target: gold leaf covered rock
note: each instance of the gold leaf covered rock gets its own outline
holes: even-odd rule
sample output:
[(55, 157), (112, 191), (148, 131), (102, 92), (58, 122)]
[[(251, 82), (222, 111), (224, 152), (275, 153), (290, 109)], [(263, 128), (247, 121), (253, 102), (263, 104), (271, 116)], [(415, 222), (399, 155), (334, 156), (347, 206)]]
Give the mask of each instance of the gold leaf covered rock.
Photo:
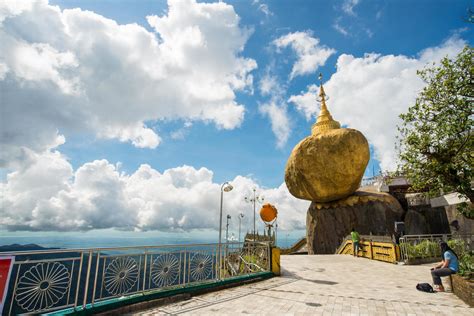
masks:
[(286, 164), (285, 177), (286, 184), (291, 194), (298, 198), (318, 202), (329, 202), (344, 198), (355, 192), (359, 186), (370, 156), (368, 142), (362, 133), (354, 129), (346, 128), (340, 128), (340, 124), (331, 117), (325, 102), (325, 93), (321, 83), (319, 96), (321, 101), (321, 110), (316, 123), (312, 126), (312, 135), (307, 137), (295, 146)]

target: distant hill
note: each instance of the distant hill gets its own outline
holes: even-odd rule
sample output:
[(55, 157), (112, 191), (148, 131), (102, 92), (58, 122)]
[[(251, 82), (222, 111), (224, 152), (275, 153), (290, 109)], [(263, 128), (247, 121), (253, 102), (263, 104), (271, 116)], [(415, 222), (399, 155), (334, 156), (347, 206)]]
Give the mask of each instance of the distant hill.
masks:
[(27, 244), (23, 245), (19, 244), (13, 244), (9, 245), (4, 245), (0, 246), (0, 252), (4, 252), (21, 251), (27, 251), (42, 250), (61, 249), (59, 248), (48, 248), (40, 246), (36, 244)]

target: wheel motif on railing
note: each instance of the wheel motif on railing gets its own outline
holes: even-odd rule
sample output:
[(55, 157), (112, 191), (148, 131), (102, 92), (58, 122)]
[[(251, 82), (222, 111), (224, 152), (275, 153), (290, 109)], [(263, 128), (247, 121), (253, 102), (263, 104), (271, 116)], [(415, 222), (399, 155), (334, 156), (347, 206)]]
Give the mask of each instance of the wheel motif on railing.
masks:
[(190, 263), (190, 272), (192, 279), (197, 281), (207, 279), (211, 273), (212, 271), (212, 259), (210, 255), (201, 253), (198, 253), (193, 256)]
[(70, 274), (68, 270), (63, 264), (56, 262), (50, 262), (46, 263), (38, 263), (23, 274), (19, 280), (16, 292), (16, 300), (19, 306), (25, 310), (30, 312), (44, 310), (52, 307), (61, 300), (66, 293), (69, 287)]
[(132, 289), (138, 278), (138, 270), (136, 261), (130, 257), (121, 257), (112, 261), (107, 267), (104, 279), (105, 288), (110, 294), (115, 295), (124, 294), (128, 292)]
[(180, 270), (180, 266), (179, 261), (175, 255), (171, 254), (163, 254), (158, 257), (153, 261), (152, 268), (152, 279), (155, 285), (162, 287), (172, 285), (176, 280), (179, 274)]

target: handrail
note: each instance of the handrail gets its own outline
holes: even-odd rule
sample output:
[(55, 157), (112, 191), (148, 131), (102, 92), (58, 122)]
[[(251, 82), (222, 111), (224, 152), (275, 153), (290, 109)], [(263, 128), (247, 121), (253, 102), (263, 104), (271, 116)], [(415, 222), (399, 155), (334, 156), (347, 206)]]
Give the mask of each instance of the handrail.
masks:
[[(414, 261), (419, 262), (424, 262), (424, 261), (439, 257), (438, 253), (439, 249), (438, 245), (432, 244), (441, 241), (448, 242), (451, 240), (462, 240), (461, 247), (470, 250), (474, 250), (474, 234), (422, 234), (418, 235), (405, 235), (399, 238), (401, 254), (401, 258), (406, 264)], [(432, 242), (428, 243), (425, 242)]]
[[(178, 287), (184, 287), (211, 281), (224, 280), (233, 277), (271, 271), (270, 243), (246, 241), (223, 243), (219, 252), (219, 244), (211, 243), (116, 247), (38, 250), (1, 252), (0, 255), (14, 256), (18, 259), (14, 261), (4, 308), (0, 313), (6, 315), (30, 313), (43, 313), (71, 308), (78, 309), (113, 298), (146, 293), (152, 291)], [(218, 253), (224, 253), (222, 260), (218, 260)]]
[(453, 234), (421, 234), (417, 235), (413, 234), (414, 235), (404, 235), (400, 238), (422, 238), (439, 237), (450, 236)]
[[(390, 236), (372, 235), (359, 235), (360, 240), (363, 240), (377, 242), (390, 242), (392, 241), (392, 237)], [(352, 238), (350, 234), (345, 237), (344, 237), (343, 241), (348, 240), (352, 240)]]
[[(363, 240), (361, 239), (359, 243), (359, 250), (358, 255), (372, 260), (376, 260), (393, 263), (397, 263), (399, 259), (400, 255), (398, 246), (394, 242), (390, 241), (383, 241)], [(353, 244), (352, 239), (345, 239), (342, 243), (337, 249), (336, 254), (353, 254), (354, 248)]]
[[(96, 251), (108, 251), (112, 250), (115, 251), (137, 249), (144, 249), (142, 248), (151, 249), (172, 248), (187, 247), (191, 247), (206, 246), (217, 245), (214, 243), (198, 243), (196, 244), (181, 244), (159, 245), (135, 246), (111, 247), (103, 247), (81, 248), (55, 249), (38, 250), (24, 251), (6, 251), (4, 252), (0, 251), (0, 255), (22, 255), (34, 253), (39, 253), (37, 254), (46, 253), (68, 253), (73, 252)], [(230, 241), (226, 243), (227, 245), (244, 244), (244, 242)], [(260, 243), (265, 244), (265, 242), (257, 241), (246, 241), (252, 243)]]
[(291, 247), (287, 248), (282, 248), (281, 250), (281, 254), (285, 255), (294, 253), (301, 249), (301, 248), (307, 244), (307, 238), (305, 237), (303, 237), (292, 245)]

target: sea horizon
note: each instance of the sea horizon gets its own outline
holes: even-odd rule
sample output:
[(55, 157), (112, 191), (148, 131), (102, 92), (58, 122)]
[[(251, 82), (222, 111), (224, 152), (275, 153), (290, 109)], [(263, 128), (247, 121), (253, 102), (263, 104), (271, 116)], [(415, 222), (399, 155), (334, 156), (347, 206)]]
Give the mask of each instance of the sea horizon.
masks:
[[(154, 236), (148, 233), (135, 233), (135, 235), (122, 236), (90, 235), (86, 233), (80, 234), (61, 233), (40, 235), (40, 234), (11, 235), (5, 234), (0, 235), (0, 246), (5, 246), (15, 244), (23, 245), (34, 244), (46, 248), (61, 248), (65, 249), (94, 248), (122, 247), (139, 246), (173, 245), (188, 244), (214, 243), (218, 243), (218, 235), (216, 231), (215, 237), (209, 234), (195, 235), (180, 234), (178, 233), (160, 234), (159, 236)], [(277, 236), (277, 246), (284, 248), (288, 247), (304, 236), (295, 237), (296, 235), (286, 236), (285, 234), (280, 237)], [(225, 235), (221, 240), (225, 243)], [(242, 234), (241, 241), (245, 238)]]

